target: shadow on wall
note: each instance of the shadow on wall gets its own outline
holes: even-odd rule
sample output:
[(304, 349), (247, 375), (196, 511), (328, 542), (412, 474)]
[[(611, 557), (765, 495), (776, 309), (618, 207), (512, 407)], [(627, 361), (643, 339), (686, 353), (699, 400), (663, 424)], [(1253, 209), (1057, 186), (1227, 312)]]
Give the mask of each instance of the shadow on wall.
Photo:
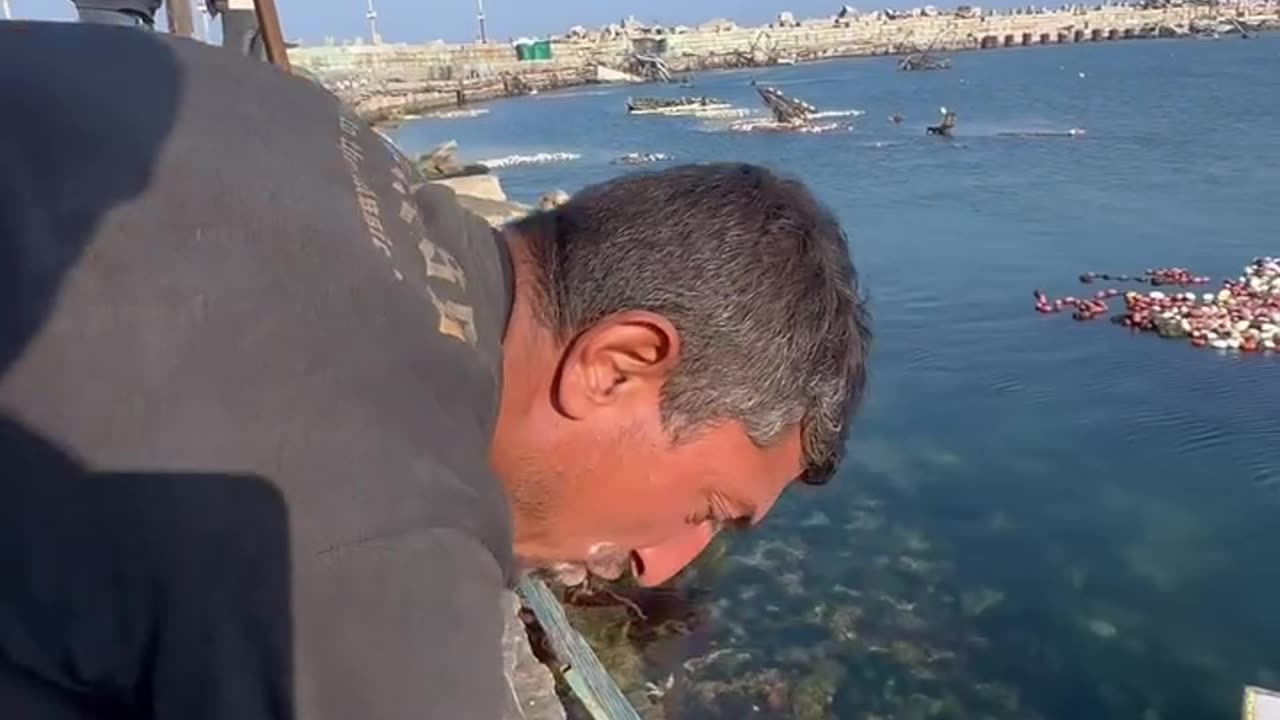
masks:
[[(40, 405), (74, 413), (82, 400), (52, 384), (26, 388), (13, 376), (37, 338), (69, 328), (58, 327), (60, 292), (81, 265), (104, 260), (97, 255), (112, 238), (94, 238), (106, 215), (142, 195), (175, 124), (185, 82), (168, 40), (132, 29), (56, 23), (0, 22), (0, 68), (19, 68), (26, 86), (0, 82), (0, 418), (0, 711), (0, 718), (76, 718), (154, 715), (197, 718), (208, 712), (210, 694), (230, 689), (211, 680), (214, 665), (233, 659), (247, 666), (242, 677), (284, 678), (286, 692), (276, 700), (280, 717), (291, 713), (291, 634), (287, 514), (280, 492), (261, 478), (236, 475), (101, 471), (31, 426), (26, 410)], [(250, 636), (255, 654), (236, 654), (236, 641), (208, 635), (214, 618), (237, 617), (236, 633)], [(239, 687), (225, 697), (261, 698), (255, 687)], [(221, 706), (228, 715), (251, 714), (246, 708)], [(244, 597), (253, 597), (253, 608), (233, 606)]]

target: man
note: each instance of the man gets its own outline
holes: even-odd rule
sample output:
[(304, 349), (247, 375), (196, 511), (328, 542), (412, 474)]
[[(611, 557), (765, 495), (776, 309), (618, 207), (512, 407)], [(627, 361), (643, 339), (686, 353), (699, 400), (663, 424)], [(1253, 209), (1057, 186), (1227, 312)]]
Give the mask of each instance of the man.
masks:
[(71, 0), (77, 9), (79, 19), (83, 22), (140, 27), (148, 29), (154, 28), (155, 15), (161, 4), (161, 0)]
[(510, 694), (501, 673), (502, 593), (525, 567), (616, 576), (630, 569), (644, 584), (662, 583), (695, 557), (720, 527), (758, 522), (793, 481), (822, 482), (841, 457), (846, 419), (861, 393), (869, 333), (845, 242), (837, 223), (802, 186), (748, 165), (689, 166), (607, 182), (496, 234), (439, 186), (420, 186), (414, 169), (313, 83), (191, 41), (88, 25), (10, 23), (0, 30), (0, 66), (24, 68), (23, 83), (1, 83), (0, 135), (0, 608), (0, 717), (37, 720), (86, 718), (494, 720)]
[(206, 8), (211, 18), (221, 15), (222, 21), (222, 46), (245, 56), (266, 60), (266, 51), (256, 13), (254, 0), (206, 0)]

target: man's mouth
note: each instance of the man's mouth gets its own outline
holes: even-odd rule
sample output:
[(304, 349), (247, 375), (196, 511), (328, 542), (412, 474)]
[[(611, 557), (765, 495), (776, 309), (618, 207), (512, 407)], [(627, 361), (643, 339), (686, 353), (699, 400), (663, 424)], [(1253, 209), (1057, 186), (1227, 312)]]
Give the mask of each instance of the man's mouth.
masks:
[(613, 543), (602, 542), (593, 544), (588, 550), (585, 564), (589, 573), (608, 580), (616, 580), (622, 577), (626, 571), (633, 569), (633, 559), (635, 553), (628, 551)]
[(638, 554), (632, 551), (625, 551), (615, 545), (607, 543), (597, 543), (588, 551), (586, 560), (582, 562), (563, 562), (552, 564), (547, 569), (560, 584), (570, 587), (580, 585), (586, 581), (590, 574), (611, 581), (620, 579), (629, 571), (637, 578), (645, 571), (643, 561)]

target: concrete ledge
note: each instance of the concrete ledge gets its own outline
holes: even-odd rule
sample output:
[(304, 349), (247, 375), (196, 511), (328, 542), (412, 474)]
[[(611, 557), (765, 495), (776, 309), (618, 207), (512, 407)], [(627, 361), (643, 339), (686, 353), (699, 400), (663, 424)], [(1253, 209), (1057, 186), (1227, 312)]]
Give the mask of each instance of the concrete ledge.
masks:
[(506, 622), (503, 640), (504, 671), (511, 693), (501, 720), (565, 720), (566, 714), (556, 692), (555, 680), (549, 669), (540, 662), (533, 654), (524, 624), (519, 616), (521, 605), (520, 599), (514, 592), (506, 591), (503, 599)]
[(481, 174), (434, 180), (432, 182), (450, 187), (459, 195), (495, 201), (508, 201), (497, 176), (490, 174)]
[(497, 227), (522, 217), (533, 209), (526, 205), (508, 200), (497, 176), (492, 174), (484, 174), (435, 180), (431, 183), (447, 186), (453, 189), (457, 195), (457, 200), (462, 207), (478, 215), (491, 225)]
[(492, 225), (496, 227), (500, 226), (523, 217), (530, 212), (531, 208), (522, 204), (509, 201), (500, 201), (474, 197), (460, 194), (458, 198), (459, 204), (465, 209), (478, 215)]

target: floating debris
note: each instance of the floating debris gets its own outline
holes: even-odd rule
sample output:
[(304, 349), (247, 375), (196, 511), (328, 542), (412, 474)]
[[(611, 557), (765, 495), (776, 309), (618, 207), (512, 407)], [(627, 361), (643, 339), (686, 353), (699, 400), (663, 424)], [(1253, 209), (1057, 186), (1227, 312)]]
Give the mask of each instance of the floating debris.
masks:
[(727, 108), (713, 108), (693, 111), (684, 114), (693, 117), (705, 119), (724, 119), (743, 118), (751, 115), (752, 111), (745, 108), (729, 107)]
[(737, 121), (731, 124), (728, 129), (734, 132), (787, 132), (807, 134), (818, 134), (848, 129), (846, 125), (838, 123), (808, 124), (800, 126), (783, 125), (771, 120), (759, 119)]
[(1063, 131), (1013, 131), (1001, 132), (995, 133), (999, 137), (1036, 138), (1084, 137), (1088, 132), (1083, 128), (1074, 127)]
[[(471, 109), (459, 109), (439, 111), (425, 114), (418, 117), (422, 119), (453, 119), (472, 118), (486, 115), (491, 111), (487, 108), (473, 108)], [(405, 119), (410, 119), (406, 114)]]
[(648, 153), (632, 152), (621, 156), (613, 160), (613, 164), (620, 164), (633, 165), (644, 164), (674, 160), (672, 156), (662, 153)]
[(1193, 275), (1190, 271), (1184, 268), (1160, 268), (1150, 269), (1139, 275), (1112, 274), (1089, 272), (1083, 273), (1080, 277), (1080, 282), (1088, 284), (1098, 280), (1124, 282), (1130, 281), (1150, 284), (1154, 286), (1171, 285), (1181, 286), (1207, 284), (1212, 281), (1210, 277)]
[(838, 117), (857, 117), (864, 113), (859, 110), (829, 111), (823, 112), (803, 100), (788, 97), (777, 88), (766, 86), (757, 86), (757, 91), (766, 108), (770, 111), (772, 118), (745, 120), (731, 124), (728, 129), (739, 132), (750, 132), (757, 131), (780, 132), (819, 133), (848, 128), (839, 122), (819, 123), (814, 120)]
[(865, 115), (865, 111), (856, 109), (851, 109), (847, 110), (819, 111), (808, 116), (812, 119), (840, 118), (851, 117), (860, 117)]
[(646, 697), (652, 702), (659, 702), (674, 685), (674, 674), (669, 674), (661, 683), (646, 682)]
[(949, 111), (945, 106), (940, 108), (940, 113), (942, 117), (939, 125), (926, 127), (926, 134), (931, 135), (935, 135), (948, 138), (952, 137), (954, 128), (956, 123), (956, 115), (953, 111)]
[(689, 97), (684, 96), (672, 98), (646, 97), (640, 98), (630, 98), (626, 101), (627, 113), (637, 115), (696, 115), (708, 112), (729, 110), (733, 109), (731, 105), (725, 101), (704, 96), (696, 97)]
[(901, 71), (933, 71), (950, 69), (951, 65), (948, 58), (936, 55), (929, 50), (923, 50), (906, 55), (899, 62), (897, 67)]
[[(1224, 281), (1221, 290), (1209, 293), (1152, 291), (1145, 293), (1130, 291), (1123, 294), (1127, 311), (1111, 319), (1117, 324), (1137, 330), (1153, 332), (1165, 338), (1187, 338), (1193, 346), (1247, 352), (1280, 350), (1280, 260), (1269, 257), (1254, 258), (1237, 279)], [(1097, 292), (1093, 299), (1068, 297), (1052, 301), (1040, 290), (1035, 291), (1036, 311), (1047, 314), (1074, 307), (1073, 317), (1078, 320), (1092, 320), (1110, 311), (1105, 300), (1121, 295), (1120, 289), (1108, 288)], [(1087, 273), (1080, 277), (1081, 282), (1090, 283), (1103, 279), (1183, 286), (1207, 284), (1211, 278), (1194, 275), (1182, 267), (1147, 271), (1144, 275), (1136, 277)]]
[(579, 159), (581, 155), (576, 153), (564, 152), (543, 152), (530, 155), (517, 154), (491, 159), (482, 160), (476, 163), (490, 169), (495, 169), (534, 164), (541, 164), (570, 161)]

